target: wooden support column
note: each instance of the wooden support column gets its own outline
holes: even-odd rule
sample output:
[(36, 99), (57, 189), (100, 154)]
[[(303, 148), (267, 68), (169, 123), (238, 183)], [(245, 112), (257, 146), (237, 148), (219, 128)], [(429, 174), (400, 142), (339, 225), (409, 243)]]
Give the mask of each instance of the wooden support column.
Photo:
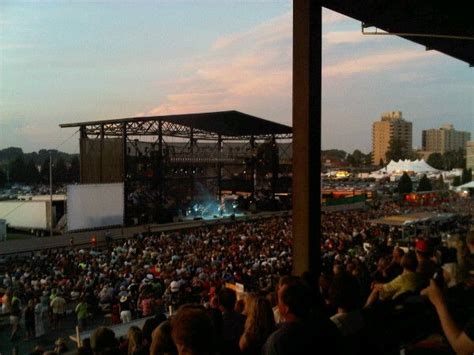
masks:
[(84, 165), (85, 153), (83, 145), (85, 144), (84, 140), (88, 139), (87, 138), (86, 126), (80, 126), (80, 165), (80, 183), (84, 183)]
[(128, 196), (128, 181), (127, 176), (128, 170), (127, 157), (128, 153), (127, 148), (127, 124), (125, 121), (122, 125), (122, 139), (123, 145), (122, 149), (123, 169), (124, 194), (124, 225), (128, 224), (127, 223), (128, 213), (128, 202), (127, 204)]
[(164, 202), (164, 186), (163, 186), (165, 181), (163, 151), (163, 135), (162, 128), (163, 124), (162, 120), (159, 120), (158, 131), (158, 140), (159, 158), (158, 169), (159, 179), (158, 184), (159, 182), (159, 198), (160, 208), (163, 208)]
[(272, 172), (271, 181), (271, 187), (272, 199), (275, 199), (275, 194), (276, 194), (278, 178), (279, 170), (279, 162), (278, 149), (275, 134), (272, 134), (271, 143), (271, 174)]
[(222, 137), (219, 133), (218, 138), (218, 143), (217, 141), (218, 147), (218, 158), (217, 169), (218, 189), (218, 196), (219, 204), (221, 203), (222, 193), (222, 161), (221, 163), (222, 155)]
[(293, 274), (299, 275), (308, 270), (316, 277), (320, 271), (320, 229), (321, 223), (320, 186), (321, 114), (321, 42), (322, 10), (320, 1), (302, 0), (294, 0), (293, 5)]
[(256, 153), (255, 149), (256, 145), (255, 138), (253, 135), (250, 138), (250, 143), (252, 155), (251, 165), (252, 183), (252, 191), (253, 197), (255, 200), (256, 196)]
[(192, 127), (190, 130), (190, 149), (191, 163), (189, 167), (188, 165), (189, 170), (189, 174), (191, 189), (191, 201), (193, 201), (195, 196), (195, 184), (193, 171), (194, 149), (194, 130)]
[(100, 183), (102, 183), (104, 182), (103, 171), (103, 162), (104, 164), (103, 157), (104, 141), (105, 133), (104, 128), (104, 124), (101, 124), (100, 133)]

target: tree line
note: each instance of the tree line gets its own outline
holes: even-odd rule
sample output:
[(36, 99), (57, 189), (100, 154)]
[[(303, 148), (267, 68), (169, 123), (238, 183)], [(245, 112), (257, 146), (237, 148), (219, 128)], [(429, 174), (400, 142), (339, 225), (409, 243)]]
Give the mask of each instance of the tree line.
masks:
[[(328, 159), (343, 162), (353, 167), (367, 167), (372, 165), (372, 152), (365, 154), (356, 148), (352, 154), (341, 150), (331, 149), (333, 150), (326, 150), (321, 152), (321, 163)], [(429, 165), (439, 170), (444, 170), (448, 171), (457, 168), (464, 168), (466, 165), (466, 157), (465, 150), (461, 149), (454, 151), (448, 151), (442, 154), (440, 153), (433, 153), (428, 157), (427, 162)], [(406, 147), (404, 142), (398, 139), (392, 139), (385, 156), (385, 162), (382, 158), (378, 163), (379, 166), (384, 166), (386, 162), (403, 160), (407, 159), (412, 160), (419, 159), (418, 154), (409, 147)]]
[[(37, 184), (49, 184), (50, 164), (49, 151), (42, 150), (38, 153), (31, 153), (25, 154), (18, 148), (7, 148), (9, 149), (0, 151), (0, 158), (4, 158), (0, 162), (0, 187), (4, 187), (7, 183), (23, 183), (32, 185)], [(78, 155), (72, 155), (54, 150), (51, 151), (52, 161), (52, 170), (53, 180), (54, 184), (67, 183), (79, 182), (80, 165)], [(8, 154), (4, 153), (8, 150)]]

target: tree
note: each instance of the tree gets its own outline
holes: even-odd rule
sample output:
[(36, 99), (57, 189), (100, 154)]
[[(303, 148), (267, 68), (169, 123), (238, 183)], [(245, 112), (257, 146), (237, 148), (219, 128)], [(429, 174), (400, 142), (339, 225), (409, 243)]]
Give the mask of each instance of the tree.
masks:
[(68, 171), (68, 181), (71, 182), (79, 182), (80, 178), (80, 165), (79, 158), (76, 156), (74, 156), (71, 160), (71, 162)]
[(431, 154), (430, 154), (427, 160), (427, 163), (434, 168), (439, 170), (443, 170), (444, 168), (444, 159), (442, 154), (440, 153), (433, 153)]
[(463, 168), (461, 180), (462, 184), (465, 184), (471, 181), (472, 181), (472, 169)]
[(439, 190), (444, 190), (446, 186), (445, 187), (444, 179), (442, 174), (440, 174), (436, 182), (436, 189)]
[(444, 165), (445, 170), (451, 170), (457, 168), (464, 168), (466, 165), (465, 155), (465, 151), (462, 149), (460, 149), (456, 151), (449, 151), (445, 152), (443, 156), (444, 160)]
[(53, 182), (56, 183), (63, 183), (67, 181), (67, 168), (64, 159), (61, 157), (56, 160), (56, 161), (53, 167)]
[(420, 180), (417, 188), (417, 192), (426, 191), (431, 191), (432, 189), (431, 181), (427, 178), (426, 173)]
[(366, 155), (359, 150), (357, 148), (352, 154), (348, 154), (347, 159), (346, 159), (349, 164), (354, 167), (359, 167), (365, 165), (365, 164), (367, 160)]
[(6, 173), (2, 170), (4, 169), (0, 169), (0, 187), (4, 187), (7, 181)]
[(10, 163), (10, 180), (13, 182), (25, 182), (26, 180), (26, 166), (24, 161), (23, 156), (20, 156), (16, 158)]
[(48, 183), (49, 181), (49, 158), (45, 158), (47, 159), (44, 159), (42, 164), (41, 165), (40, 174), (40, 178), (43, 183)]
[(369, 153), (365, 155), (364, 164), (364, 166), (372, 166), (372, 160), (373, 160), (372, 156), (372, 152), (369, 152)]
[(341, 150), (333, 149), (329, 149), (331, 150), (322, 150), (321, 153), (321, 158), (323, 161), (328, 160), (342, 161), (345, 159), (346, 159), (347, 154), (345, 151)]
[(403, 159), (405, 159), (409, 157), (409, 155), (407, 151), (408, 150), (404, 143), (404, 142), (399, 139), (395, 138), (393, 138), (390, 142), (388, 151), (386, 153), (386, 159), (388, 162), (392, 160), (397, 161)]
[(38, 170), (33, 160), (31, 158), (26, 165), (25, 172), (25, 181), (30, 184), (37, 183), (40, 181), (40, 175)]
[(401, 193), (411, 193), (413, 189), (412, 183), (411, 179), (406, 172), (404, 172), (399, 181), (398, 186), (398, 192)]
[(459, 176), (455, 176), (453, 180), (452, 186), (453, 184), (453, 186), (457, 186), (461, 185), (461, 177)]

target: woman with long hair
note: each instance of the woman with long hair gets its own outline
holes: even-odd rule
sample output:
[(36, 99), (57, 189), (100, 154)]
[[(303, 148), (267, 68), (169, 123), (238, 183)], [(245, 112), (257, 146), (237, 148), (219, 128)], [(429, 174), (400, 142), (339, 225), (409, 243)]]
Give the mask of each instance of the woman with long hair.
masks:
[(127, 354), (130, 355), (143, 355), (148, 353), (146, 349), (144, 348), (143, 343), (143, 336), (142, 332), (140, 328), (136, 326), (131, 326), (133, 327), (130, 327), (127, 334), (128, 342), (128, 350)]
[(266, 341), (268, 337), (275, 329), (275, 321), (273, 312), (270, 301), (266, 298), (253, 293), (247, 295), (245, 302), (245, 308), (244, 312), (247, 318), (245, 323), (244, 330), (239, 342), (239, 346), (243, 354), (260, 354), (263, 345)]

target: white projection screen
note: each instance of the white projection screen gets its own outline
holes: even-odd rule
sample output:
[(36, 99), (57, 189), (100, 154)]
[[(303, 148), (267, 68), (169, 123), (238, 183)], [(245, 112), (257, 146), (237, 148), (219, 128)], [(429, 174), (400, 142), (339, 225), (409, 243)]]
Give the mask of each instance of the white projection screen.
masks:
[(102, 227), (122, 225), (124, 217), (124, 183), (111, 183), (107, 184), (93, 184), (67, 185), (67, 225), (69, 231), (97, 228)]

